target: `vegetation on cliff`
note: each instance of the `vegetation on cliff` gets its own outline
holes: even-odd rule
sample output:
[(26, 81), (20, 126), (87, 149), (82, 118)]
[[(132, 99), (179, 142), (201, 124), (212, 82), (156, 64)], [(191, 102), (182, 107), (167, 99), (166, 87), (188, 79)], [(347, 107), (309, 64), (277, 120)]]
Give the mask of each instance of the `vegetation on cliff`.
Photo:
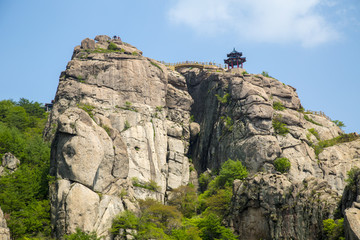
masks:
[(196, 190), (193, 185), (186, 186), (182, 186), (174, 190), (169, 198), (168, 205), (165, 205), (152, 199), (148, 199), (140, 201), (140, 212), (136, 213), (129, 211), (123, 212), (114, 219), (111, 231), (114, 235), (119, 235), (122, 237), (129, 235), (136, 239), (174, 239), (178, 240), (189, 239), (202, 239), (206, 240), (215, 239), (225, 239), (232, 240), (237, 238), (230, 229), (226, 228), (222, 223), (224, 218), (228, 212), (232, 193), (232, 184), (235, 179), (244, 179), (248, 174), (246, 169), (240, 162), (229, 159), (222, 166), (218, 175), (214, 176), (209, 175), (208, 178), (211, 179), (208, 183), (205, 191), (198, 196)]
[(45, 236), (50, 236), (50, 206), (48, 198), (48, 177), (50, 153), (50, 145), (42, 140), (42, 134), (47, 116), (41, 104), (24, 99), (20, 99), (20, 101), (16, 102), (9, 100), (0, 101), (0, 159), (5, 153), (10, 152), (18, 158), (21, 163), (18, 169), (13, 174), (6, 174), (0, 178), (0, 205), (6, 216), (7, 222), (11, 232), (11, 238), (16, 239), (27, 237), (32, 237), (40, 235)]

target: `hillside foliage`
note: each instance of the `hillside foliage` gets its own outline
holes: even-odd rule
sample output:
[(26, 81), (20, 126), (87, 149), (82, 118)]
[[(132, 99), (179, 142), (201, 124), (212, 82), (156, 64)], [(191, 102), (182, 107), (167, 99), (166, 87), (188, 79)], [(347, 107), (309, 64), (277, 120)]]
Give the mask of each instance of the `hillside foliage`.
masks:
[(27, 100), (22, 98), (17, 102), (10, 100), (4, 100), (0, 101), (0, 160), (5, 153), (10, 152), (21, 161), (19, 168), (14, 173), (5, 175), (0, 178), (0, 205), (4, 213), (7, 217), (7, 222), (10, 229), (12, 239), (20, 239), (25, 237), (46, 236), (50, 236), (50, 204), (48, 198), (48, 177), (50, 153), (50, 145), (42, 140), (42, 133), (47, 118), (47, 114), (40, 103)]
[(165, 205), (152, 199), (140, 200), (140, 212), (136, 213), (129, 211), (124, 211), (114, 219), (111, 231), (114, 235), (119, 235), (122, 237), (130, 236), (134, 239), (154, 239), (189, 240), (205, 240), (222, 239), (233, 240), (237, 239), (230, 229), (225, 227), (223, 223), (224, 218), (229, 210), (229, 206), (232, 195), (232, 184), (235, 179), (244, 179), (248, 174), (246, 169), (240, 162), (229, 159), (222, 166), (217, 176), (207, 175), (209, 181), (203, 193), (198, 196), (196, 190), (193, 185), (186, 186), (182, 186), (174, 190), (169, 197), (168, 205)]

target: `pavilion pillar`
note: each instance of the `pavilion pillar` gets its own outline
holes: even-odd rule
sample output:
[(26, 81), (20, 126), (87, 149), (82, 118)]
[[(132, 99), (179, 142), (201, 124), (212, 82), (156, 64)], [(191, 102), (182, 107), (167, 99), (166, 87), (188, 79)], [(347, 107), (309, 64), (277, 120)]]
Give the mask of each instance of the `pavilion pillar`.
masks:
[(239, 68), (239, 60), (237, 58), (237, 68)]
[(232, 67), (231, 65), (232, 69), (234, 68), (233, 65), (233, 61), (231, 61), (231, 62)]

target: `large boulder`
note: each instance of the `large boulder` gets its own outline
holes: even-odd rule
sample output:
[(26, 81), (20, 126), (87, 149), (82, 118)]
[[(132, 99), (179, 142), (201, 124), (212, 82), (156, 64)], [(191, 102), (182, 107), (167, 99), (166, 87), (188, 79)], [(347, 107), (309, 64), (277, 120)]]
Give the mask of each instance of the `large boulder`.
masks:
[(81, 48), (84, 49), (95, 49), (95, 41), (92, 39), (87, 38), (83, 40), (82, 40), (81, 44)]
[(0, 240), (10, 240), (10, 232), (7, 226), (6, 221), (4, 217), (4, 215), (0, 207)]
[(111, 38), (109, 36), (105, 35), (97, 35), (94, 40), (97, 41), (102, 42), (106, 42), (111, 40)]
[(12, 153), (5, 153), (1, 159), (2, 163), (0, 167), (0, 176), (5, 175), (7, 172), (12, 173), (15, 171), (16, 171), (20, 164), (20, 160), (15, 157)]

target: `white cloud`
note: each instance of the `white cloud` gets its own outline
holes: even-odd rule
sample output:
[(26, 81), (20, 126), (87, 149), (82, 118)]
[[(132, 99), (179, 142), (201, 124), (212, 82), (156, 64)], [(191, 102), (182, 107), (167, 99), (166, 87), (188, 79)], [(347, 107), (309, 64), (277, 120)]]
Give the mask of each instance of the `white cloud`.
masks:
[(189, 26), (199, 33), (216, 34), (223, 32), (235, 32), (239, 37), (252, 41), (278, 43), (288, 43), (297, 42), (306, 47), (315, 46), (332, 40), (338, 38), (338, 33), (326, 19), (317, 10), (321, 8), (334, 6), (334, 0), (229, 0), (177, 0), (175, 5), (169, 10), (168, 15), (171, 21), (178, 24), (184, 24)]

